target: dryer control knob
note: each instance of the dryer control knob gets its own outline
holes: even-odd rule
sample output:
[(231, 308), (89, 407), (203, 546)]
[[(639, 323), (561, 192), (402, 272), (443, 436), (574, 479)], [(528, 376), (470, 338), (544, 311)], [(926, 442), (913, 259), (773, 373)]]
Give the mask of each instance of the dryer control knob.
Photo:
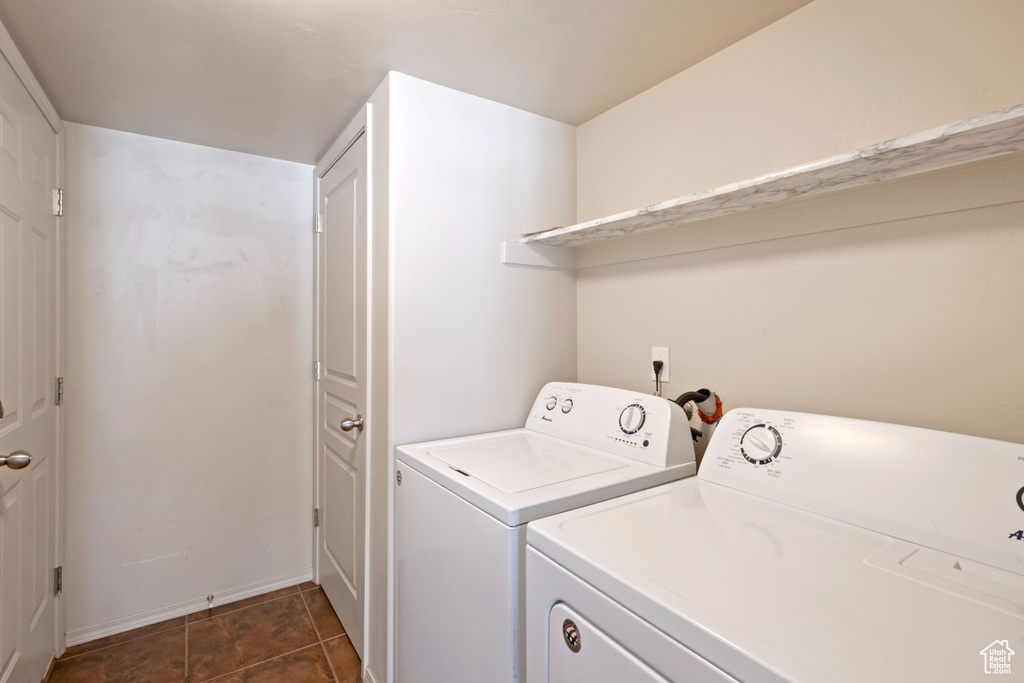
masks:
[(549, 396), (544, 398), (546, 409), (550, 411), (554, 409), (557, 404), (557, 396)]
[(763, 423), (751, 426), (740, 438), (740, 450), (743, 457), (751, 463), (759, 465), (766, 464), (777, 458), (782, 448), (782, 437), (775, 427)]
[(561, 408), (561, 412), (566, 414), (570, 412), (574, 406), (572, 399), (566, 399), (562, 401)]

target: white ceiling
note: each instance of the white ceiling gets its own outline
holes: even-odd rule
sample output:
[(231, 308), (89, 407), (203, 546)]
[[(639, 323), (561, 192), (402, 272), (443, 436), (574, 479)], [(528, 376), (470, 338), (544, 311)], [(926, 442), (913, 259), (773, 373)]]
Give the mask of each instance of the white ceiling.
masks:
[(63, 119), (88, 124), (313, 164), (391, 69), (576, 125), (587, 120), (807, 4), (811, 0), (0, 0), (0, 17)]

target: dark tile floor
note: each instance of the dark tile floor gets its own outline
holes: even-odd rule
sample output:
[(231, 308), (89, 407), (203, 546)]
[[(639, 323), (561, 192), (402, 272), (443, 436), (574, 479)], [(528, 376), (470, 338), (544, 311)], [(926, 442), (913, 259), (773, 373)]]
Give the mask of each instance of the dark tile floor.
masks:
[(275, 683), (359, 683), (360, 679), (360, 661), (321, 588), (312, 582), (291, 587), (68, 648), (54, 666), (47, 683), (197, 683), (214, 680), (220, 683), (260, 682)]

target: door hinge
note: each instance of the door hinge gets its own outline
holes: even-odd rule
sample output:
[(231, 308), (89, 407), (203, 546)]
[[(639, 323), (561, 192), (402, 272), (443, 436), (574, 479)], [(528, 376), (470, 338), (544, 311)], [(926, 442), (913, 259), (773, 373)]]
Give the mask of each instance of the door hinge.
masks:
[(64, 389), (63, 384), (64, 380), (63, 377), (54, 377), (54, 399), (55, 405), (60, 406), (63, 404)]
[(317, 382), (322, 379), (321, 361), (314, 361), (314, 378)]
[(53, 189), (53, 206), (52, 210), (54, 215), (58, 217), (62, 217), (64, 212), (63, 203), (63, 189)]
[(313, 526), (318, 528), (319, 524), (319, 510), (318, 508), (314, 508), (313, 515)]
[(317, 213), (314, 218), (314, 233), (321, 233), (322, 231), (321, 220), (320, 215), (321, 214)]
[(62, 566), (57, 566), (59, 567), (54, 568), (54, 597), (59, 596), (62, 592)]

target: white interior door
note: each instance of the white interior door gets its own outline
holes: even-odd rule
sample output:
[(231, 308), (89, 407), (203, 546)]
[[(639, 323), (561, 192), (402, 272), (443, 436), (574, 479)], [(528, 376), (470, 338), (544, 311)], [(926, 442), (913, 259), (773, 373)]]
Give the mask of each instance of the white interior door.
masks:
[(17, 450), (29, 451), (33, 460), (22, 469), (0, 466), (0, 683), (40, 681), (55, 650), (55, 602), (52, 586), (56, 530), (56, 469), (57, 424), (53, 390), (57, 353), (57, 229), (52, 197), (55, 184), (57, 137), (8, 63), (0, 57), (0, 329), (0, 404), (0, 457)]
[(319, 579), (357, 652), (363, 657), (366, 450), (361, 425), (352, 425), (368, 418), (366, 414), (366, 279), (367, 239), (366, 142), (363, 134), (319, 181), (318, 208), (320, 219), (318, 285), (318, 357), (321, 363), (321, 376), (317, 385), (318, 417), (317, 438), (319, 519), (317, 561)]

